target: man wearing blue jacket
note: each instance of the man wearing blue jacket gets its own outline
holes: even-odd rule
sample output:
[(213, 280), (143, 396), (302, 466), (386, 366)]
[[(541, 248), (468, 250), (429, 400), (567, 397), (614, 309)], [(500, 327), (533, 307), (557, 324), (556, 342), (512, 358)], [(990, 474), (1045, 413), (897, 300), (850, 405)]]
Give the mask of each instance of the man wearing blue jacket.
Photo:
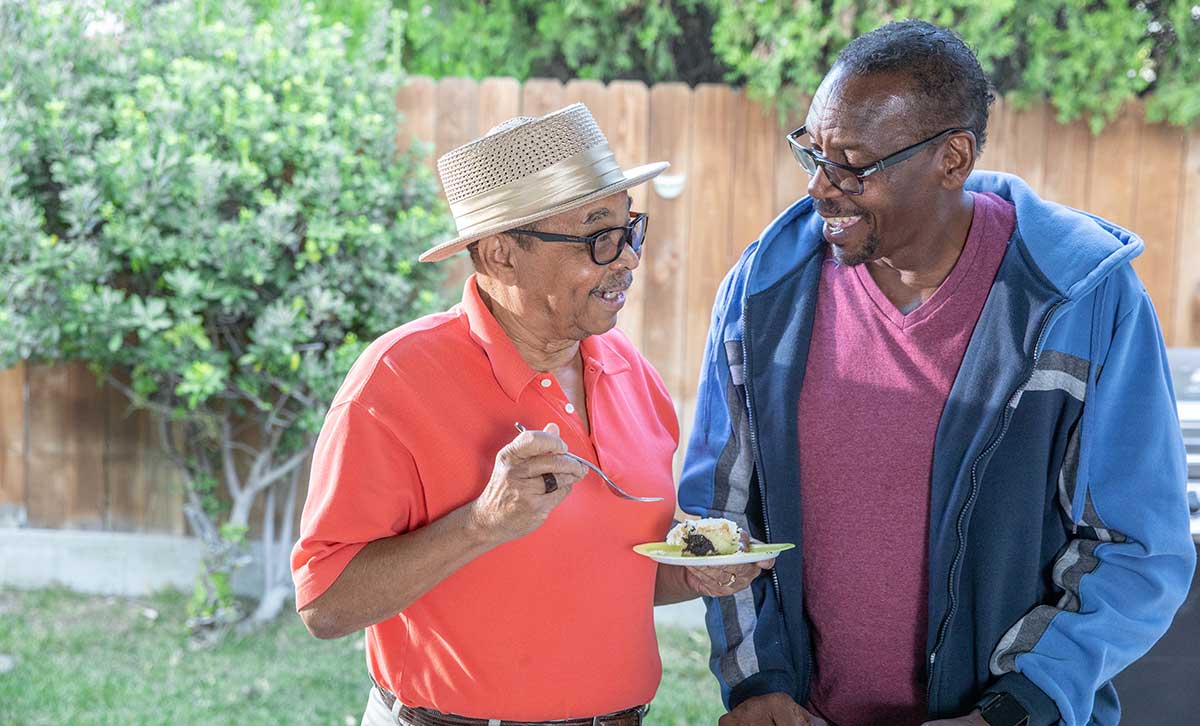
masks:
[(762, 540), (798, 544), (747, 590), (707, 602), (714, 668), (729, 710), (720, 726), (771, 726), (828, 722), (836, 726), (951, 724), (1107, 726), (1118, 722), (1120, 710), (1112, 679), (1163, 635), (1184, 598), (1195, 563), (1185, 495), (1186, 463), (1162, 337), (1149, 296), (1129, 264), (1144, 246), (1134, 234), (1101, 219), (1040, 199), (1018, 177), (972, 171), (985, 139), (990, 91), (976, 58), (955, 34), (924, 22), (891, 23), (850, 43), (816, 92), (804, 126), (787, 137), (798, 163), (811, 177), (808, 196), (793, 204), (752, 243), (719, 289), (703, 365), (696, 414), (679, 492), (680, 505), (690, 513), (731, 518)]

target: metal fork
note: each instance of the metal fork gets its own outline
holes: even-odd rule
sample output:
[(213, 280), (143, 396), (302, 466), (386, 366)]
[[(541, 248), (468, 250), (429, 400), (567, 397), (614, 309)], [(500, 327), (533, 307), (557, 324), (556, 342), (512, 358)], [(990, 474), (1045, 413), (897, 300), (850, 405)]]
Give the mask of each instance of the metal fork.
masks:
[[(609, 487), (617, 496), (627, 500), (641, 502), (658, 502), (663, 501), (663, 497), (640, 497), (631, 495), (625, 492), (600, 469), (589, 461), (568, 451), (564, 455), (582, 464), (597, 474)], [(515, 425), (518, 431), (523, 432), (529, 430), (518, 421)]]

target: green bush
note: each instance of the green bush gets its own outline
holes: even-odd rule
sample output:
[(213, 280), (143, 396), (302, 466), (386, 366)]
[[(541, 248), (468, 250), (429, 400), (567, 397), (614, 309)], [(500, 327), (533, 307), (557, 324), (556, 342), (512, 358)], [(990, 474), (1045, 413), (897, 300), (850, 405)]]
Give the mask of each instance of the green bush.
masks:
[[(1040, 0), (1034, 4), (1007, 0), (708, 0), (498, 0), (482, 3), (466, 0), (394, 0), (403, 31), (403, 60), (410, 73), (434, 76), (495, 76), (612, 79), (633, 78), (645, 81), (728, 82), (747, 86), (753, 95), (791, 109), (802, 92), (811, 95), (843, 46), (854, 37), (891, 20), (914, 17), (953, 28), (973, 47), (998, 90), (1021, 103), (1045, 98), (1065, 121), (1086, 117), (1097, 131), (1131, 98), (1145, 97), (1148, 116), (1184, 126), (1200, 116), (1200, 13), (1194, 0)], [(328, 22), (342, 22), (357, 30), (368, 27), (364, 0), (321, 0), (321, 9)], [(273, 7), (278, 0), (261, 0), (260, 7)]]
[[(638, 79), (648, 82), (686, 80), (691, 82), (722, 81), (725, 71), (714, 56), (707, 40), (714, 16), (708, 0), (477, 0), (393, 0), (403, 40), (403, 62), (408, 73), (435, 77), (460, 76), (479, 78), (491, 76), (601, 79)], [(315, 4), (326, 21), (345, 24), (357, 33), (367, 30), (370, 0), (320, 0)], [(279, 0), (258, 0), (260, 11), (269, 12), (278, 6)]]
[(1019, 3), (1014, 0), (837, 0), (820, 3), (796, 3), (789, 0), (742, 0), (718, 3), (721, 10), (713, 35), (713, 46), (737, 78), (744, 78), (754, 96), (794, 105), (797, 91), (812, 92), (847, 41), (888, 21), (914, 17), (955, 29), (974, 50), (999, 91), (1022, 103), (1045, 98), (1057, 111), (1060, 122), (1086, 117), (1096, 132), (1111, 120), (1124, 102), (1145, 94), (1150, 117), (1187, 125), (1200, 115), (1200, 13), (1190, 0), (1041, 0), (1036, 3)]
[[(367, 342), (405, 321), (438, 308), (436, 267), (415, 264), (418, 253), (449, 228), (432, 177), (415, 151), (397, 149), (394, 94), (400, 78), (385, 11), (354, 55), (347, 54), (345, 26), (323, 26), (314, 13), (293, 3), (260, 23), (243, 3), (134, 2), (6, 2), (0, 11), (0, 367), (22, 360), (80, 361), (174, 423), (162, 440), (178, 446), (177, 459), (189, 479), (187, 519), (227, 570), (257, 495), (283, 483), (278, 512), (271, 497), (264, 529), (282, 540), (288, 532), (296, 478), (337, 386)], [(285, 583), (287, 542), (269, 543), (267, 585)], [(215, 490), (220, 481), (228, 491), (232, 509), (222, 512)]]

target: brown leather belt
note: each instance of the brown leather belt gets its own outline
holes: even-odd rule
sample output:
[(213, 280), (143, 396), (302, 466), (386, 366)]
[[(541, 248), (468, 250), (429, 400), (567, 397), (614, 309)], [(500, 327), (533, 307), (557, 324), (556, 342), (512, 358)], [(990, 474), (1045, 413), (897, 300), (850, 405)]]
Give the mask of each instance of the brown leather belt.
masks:
[(649, 707), (639, 706), (621, 711), (589, 718), (579, 718), (537, 722), (477, 719), (450, 714), (444, 714), (434, 710), (400, 705), (397, 712), (395, 706), (397, 698), (386, 689), (374, 684), (387, 708), (398, 715), (406, 723), (416, 726), (640, 726)]

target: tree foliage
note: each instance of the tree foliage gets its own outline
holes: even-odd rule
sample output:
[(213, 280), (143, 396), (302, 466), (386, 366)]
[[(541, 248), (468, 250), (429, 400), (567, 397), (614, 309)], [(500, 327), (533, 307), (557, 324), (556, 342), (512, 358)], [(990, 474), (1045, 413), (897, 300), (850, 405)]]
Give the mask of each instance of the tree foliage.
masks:
[[(852, 38), (891, 20), (915, 17), (953, 28), (972, 46), (999, 91), (1022, 103), (1045, 98), (1063, 121), (1086, 117), (1097, 131), (1130, 99), (1144, 97), (1149, 118), (1184, 125), (1200, 115), (1200, 7), (1194, 0), (1043, 0), (1033, 3), (1006, 0), (602, 0), (394, 0), (403, 28), (404, 62), (411, 73), (435, 76), (494, 76), (610, 79), (631, 78), (647, 81), (726, 82), (747, 86), (753, 96), (788, 107), (814, 90), (843, 46)], [(326, 16), (363, 28), (361, 2), (323, 2)]]
[[(140, 405), (162, 414), (163, 437), (188, 479), (187, 521), (210, 546), (210, 576), (204, 583), (208, 605), (229, 600), (226, 577), (237, 560), (253, 503), (265, 492), (264, 530), (286, 550), (297, 477), (336, 388), (365, 344), (388, 329), (438, 308), (436, 267), (415, 264), (417, 254), (448, 229), (446, 217), (419, 151), (397, 149), (394, 92), (400, 79), (385, 13), (354, 55), (346, 52), (346, 30), (294, 4), (257, 23), (247, 5), (187, 0), (165, 3), (130, 2), (8, 2), (0, 10), (0, 367), (20, 361), (83, 361)], [(287, 571), (285, 552), (267, 551), (266, 587), (278, 586)]]
[(1096, 132), (1112, 119), (1125, 101), (1145, 95), (1149, 117), (1186, 125), (1200, 115), (1200, 7), (1187, 0), (1042, 0), (1034, 4), (1009, 0), (828, 0), (821, 2), (738, 0), (719, 4), (721, 12), (713, 34), (713, 47), (737, 77), (744, 78), (753, 93), (789, 104), (800, 90), (811, 94), (843, 46), (853, 38), (891, 20), (918, 18), (954, 29), (973, 48), (997, 89), (1021, 103), (1044, 99), (1056, 109), (1060, 122), (1086, 117)]

